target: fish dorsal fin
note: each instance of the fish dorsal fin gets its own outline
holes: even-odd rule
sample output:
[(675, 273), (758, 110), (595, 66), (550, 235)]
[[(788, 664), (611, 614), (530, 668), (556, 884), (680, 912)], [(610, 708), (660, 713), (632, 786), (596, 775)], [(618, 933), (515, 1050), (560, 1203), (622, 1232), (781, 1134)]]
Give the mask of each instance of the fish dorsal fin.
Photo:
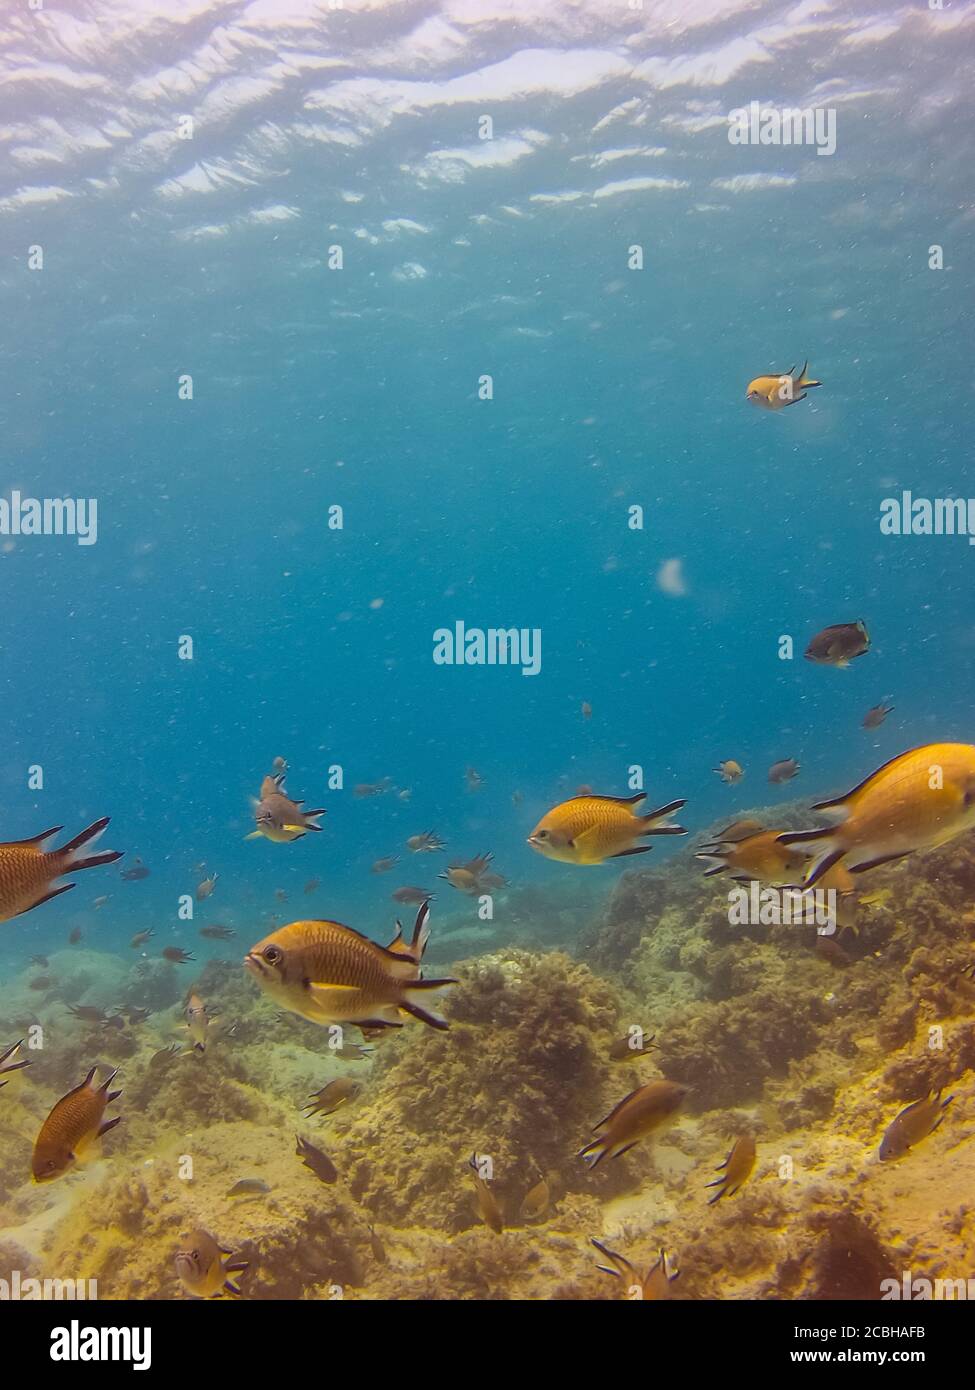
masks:
[(902, 760), (907, 758), (919, 751), (922, 745), (899, 754), (888, 760), (878, 767), (848, 792), (836, 798), (817, 803), (812, 806), (812, 810), (838, 812), (847, 810), (846, 804), (861, 791), (876, 777)]
[(33, 847), (38, 848), (46, 841), (62, 830), (64, 826), (54, 826), (36, 835), (17, 841), (4, 842), (2, 848), (24, 848)]
[(594, 1131), (602, 1128), (609, 1124), (613, 1119), (630, 1100), (643, 1088), (637, 1087), (618, 1102), (608, 1114), (594, 1127)]

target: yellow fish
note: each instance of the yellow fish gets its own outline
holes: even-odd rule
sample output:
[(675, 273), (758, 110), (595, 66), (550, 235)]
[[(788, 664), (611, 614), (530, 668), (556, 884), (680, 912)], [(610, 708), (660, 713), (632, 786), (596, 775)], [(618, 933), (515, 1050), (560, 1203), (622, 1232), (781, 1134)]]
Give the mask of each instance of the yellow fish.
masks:
[(646, 792), (627, 798), (587, 795), (574, 797), (553, 808), (539, 821), (527, 842), (546, 858), (578, 865), (597, 865), (608, 859), (649, 852), (652, 846), (635, 844), (636, 840), (649, 835), (680, 835), (688, 833), (683, 827), (666, 823), (666, 819), (685, 805), (686, 800), (676, 800), (645, 815), (639, 814), (635, 808), (646, 799)]
[(915, 851), (939, 847), (975, 825), (975, 745), (936, 743), (910, 750), (889, 761), (845, 795), (813, 806), (835, 818), (839, 824), (822, 829), (781, 833), (778, 838), (780, 844), (800, 847), (814, 856), (804, 883), (810, 888), (842, 861), (853, 875), (903, 858)]
[(708, 1205), (714, 1205), (721, 1197), (734, 1195), (750, 1176), (756, 1161), (756, 1146), (753, 1136), (743, 1135), (736, 1140), (725, 1160), (718, 1167), (721, 1176), (705, 1186), (719, 1189), (709, 1200)]
[(953, 1099), (953, 1094), (942, 1101), (940, 1089), (909, 1105), (896, 1116), (885, 1132), (879, 1151), (879, 1158), (884, 1161), (902, 1156), (916, 1144), (936, 1130), (943, 1120), (945, 1111)]
[(36, 1182), (50, 1181), (66, 1173), (94, 1142), (117, 1125), (121, 1117), (102, 1123), (106, 1106), (121, 1094), (120, 1090), (112, 1091), (108, 1089), (117, 1072), (117, 1067), (98, 1088), (92, 1084), (97, 1068), (93, 1067), (79, 1086), (70, 1091), (57, 1102), (44, 1122), (36, 1140), (32, 1157), (32, 1174)]
[(808, 360), (797, 374), (794, 367), (787, 373), (776, 373), (757, 377), (749, 382), (746, 392), (747, 399), (764, 409), (775, 411), (804, 399), (808, 390), (823, 385), (820, 381), (807, 377)]
[(52, 886), (59, 877), (103, 864), (115, 862), (122, 857), (121, 852), (107, 851), (91, 854), (85, 852), (101, 837), (110, 821), (106, 817), (89, 826), (60, 849), (46, 850), (42, 848), (45, 842), (61, 830), (62, 826), (56, 826), (22, 841), (0, 843), (0, 921), (5, 921), (29, 911), (50, 899), (66, 892), (76, 885), (70, 883), (57, 887)]
[(725, 784), (735, 784), (744, 777), (744, 769), (736, 760), (730, 759), (722, 762), (712, 770), (719, 775)]
[(245, 839), (266, 838), (275, 843), (290, 843), (308, 833), (322, 830), (317, 820), (326, 813), (324, 808), (302, 811), (302, 802), (293, 800), (287, 796), (284, 786), (284, 772), (265, 777), (261, 785), (260, 796), (254, 807), (256, 827)]
[(671, 1120), (688, 1093), (689, 1087), (661, 1079), (638, 1088), (625, 1097), (592, 1131), (598, 1136), (585, 1145), (578, 1155), (584, 1159), (591, 1170), (607, 1155), (613, 1158), (620, 1156), (652, 1132)]
[(780, 842), (782, 831), (761, 829), (757, 822), (739, 822), (725, 830), (718, 840), (704, 847), (694, 856), (708, 866), (704, 876), (709, 877), (728, 871), (737, 882), (759, 881), (767, 884), (784, 886), (796, 883), (808, 856), (799, 850), (790, 850)]
[(209, 1233), (200, 1228), (181, 1235), (181, 1246), (175, 1257), (176, 1271), (184, 1290), (193, 1297), (202, 1299), (216, 1297), (226, 1292), (236, 1296), (241, 1292), (239, 1285), (229, 1277), (248, 1269), (248, 1262), (230, 1259), (232, 1252), (221, 1247)]
[(328, 920), (308, 920), (289, 923), (255, 944), (243, 962), (256, 981), (279, 1005), (318, 1024), (349, 1023), (369, 1028), (402, 1027), (401, 1011), (437, 1029), (447, 1030), (448, 1022), (428, 1006), (428, 993), (456, 983), (454, 979), (419, 980), (417, 964), (412, 955), (388, 950), (351, 928)]

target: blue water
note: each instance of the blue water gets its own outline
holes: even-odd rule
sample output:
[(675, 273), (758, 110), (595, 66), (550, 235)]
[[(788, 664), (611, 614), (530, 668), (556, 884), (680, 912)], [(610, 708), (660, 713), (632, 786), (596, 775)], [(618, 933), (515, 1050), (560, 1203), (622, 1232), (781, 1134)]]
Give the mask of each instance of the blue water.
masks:
[[(513, 884), (563, 884), (571, 870), (536, 857), (524, 839), (543, 811), (581, 784), (626, 795), (628, 766), (642, 765), (652, 805), (686, 796), (682, 820), (693, 832), (740, 806), (839, 792), (899, 750), (934, 739), (971, 739), (973, 552), (962, 538), (882, 538), (878, 504), (904, 487), (929, 497), (965, 495), (970, 475), (969, 309), (973, 251), (961, 122), (970, 115), (971, 5), (893, 19), (891, 36), (873, 34), (873, 7), (811, 8), (800, 25), (791, 5), (648, 7), (648, 13), (541, 7), (492, 24), (489, 6), (444, 11), (455, 41), (424, 27), (425, 7), (361, 16), (290, 2), (226, 15), (201, 3), (148, 25), (153, 6), (88, 5), (75, 25), (64, 14), (4, 17), (5, 54), (21, 78), (2, 98), (2, 493), (98, 498), (98, 542), (19, 537), (0, 556), (4, 600), (2, 789), (6, 838), (112, 816), (106, 843), (148, 863), (150, 880), (121, 884), (114, 869), (87, 873), (71, 895), (3, 929), (8, 958), (53, 945), (76, 923), (121, 948), (137, 922), (206, 956), (195, 931), (204, 920), (234, 920), (243, 939), (262, 935), (268, 913), (329, 915), (383, 935), (398, 912), (388, 893), (402, 882), (429, 887), (442, 857), (405, 857), (405, 837), (433, 828), (460, 859), (489, 849)], [(838, 110), (838, 150), (731, 147), (723, 116), (753, 98), (800, 106), (817, 94)], [(542, 629), (542, 672), (433, 665), (433, 630), (456, 622)], [(251, 798), (276, 754), (289, 759), (288, 791), (327, 811), (323, 832), (288, 847), (249, 841)], [(743, 399), (750, 377), (808, 359), (823, 388), (774, 416)], [(811, 666), (801, 652), (819, 627), (863, 618), (874, 646), (846, 672)], [(201, 861), (220, 875), (217, 893), (182, 927), (174, 914)], [(412, 796), (355, 800), (350, 787), (386, 777)], [(766, 766), (791, 755), (803, 765), (797, 783), (769, 789)], [(710, 770), (728, 756), (744, 763), (748, 780), (732, 794)], [(680, 559), (686, 594), (661, 593), (655, 576), (666, 560)], [(859, 727), (865, 709), (883, 699), (897, 708), (879, 731)], [(400, 851), (405, 859), (389, 876), (370, 875), (373, 859)], [(496, 123), (489, 162), (475, 124), (486, 110)], [(198, 116), (193, 141), (171, 135), (184, 112)], [(931, 243), (945, 245), (945, 270), (926, 268)], [(325, 789), (330, 765), (344, 768), (345, 791)], [(27, 246), (44, 246), (44, 270), (27, 269)], [(193, 402), (177, 399), (180, 373), (193, 374)], [(645, 507), (645, 530), (626, 528), (631, 504)], [(476, 398), (481, 373), (494, 376), (494, 400)], [(778, 660), (780, 634), (795, 638), (795, 660)], [(326, 528), (331, 505), (346, 509), (342, 533)], [(645, 269), (627, 270), (631, 244), (644, 246)], [(344, 247), (344, 270), (326, 269), (330, 245)], [(44, 766), (43, 792), (26, 787), (31, 764)], [(181, 634), (195, 640), (192, 662), (176, 659)], [(769, 186), (726, 185), (746, 175), (774, 176)], [(659, 841), (647, 863), (687, 847)], [(303, 900), (300, 885), (316, 874), (324, 888)], [(622, 868), (594, 869), (608, 890)], [(231, 37), (206, 47), (221, 22)]]

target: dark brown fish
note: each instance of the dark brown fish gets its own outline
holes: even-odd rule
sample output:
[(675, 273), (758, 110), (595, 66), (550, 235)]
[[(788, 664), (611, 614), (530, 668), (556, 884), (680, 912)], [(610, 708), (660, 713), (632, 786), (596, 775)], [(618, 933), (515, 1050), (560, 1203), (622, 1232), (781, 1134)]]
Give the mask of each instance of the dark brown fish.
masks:
[(311, 878), (305, 883), (303, 891), (306, 894), (310, 894), (316, 891), (320, 886), (321, 880), (318, 878)]
[(433, 893), (418, 887), (406, 886), (396, 890), (391, 894), (391, 898), (398, 903), (404, 904), (421, 905), (426, 902), (433, 900), (435, 896)]
[(338, 1172), (331, 1160), (325, 1153), (296, 1134), (296, 1154), (301, 1158), (304, 1165), (318, 1178), (325, 1184), (334, 1184), (338, 1178)]
[(153, 929), (149, 928), (139, 932), (134, 935), (130, 942), (130, 947), (136, 949), (148, 942), (154, 935)]
[(394, 855), (381, 858), (376, 860), (371, 867), (372, 874), (382, 874), (390, 871), (399, 861), (399, 856)]
[(144, 880), (150, 876), (150, 871), (146, 865), (137, 857), (132, 866), (119, 872), (122, 880), (131, 882)]
[(202, 938), (220, 940), (228, 940), (234, 938), (237, 934), (235, 930), (227, 926), (220, 924), (214, 924), (200, 929), (199, 934)]
[(102, 1024), (108, 1022), (108, 1016), (104, 1010), (95, 1006), (75, 1005), (66, 1005), (70, 1013), (81, 1021), (89, 1023)]
[(179, 964), (185, 963), (195, 960), (194, 956), (177, 947), (166, 947), (162, 952), (163, 958), (171, 962)]
[(853, 963), (853, 958), (839, 943), (834, 936), (817, 933), (815, 948), (817, 954), (831, 965), (838, 968), (845, 968)]
[(860, 619), (856, 622), (833, 625), (822, 630), (812, 638), (804, 654), (805, 658), (817, 664), (825, 664), (844, 669), (854, 659), (866, 653), (870, 646), (870, 638), (864, 623)]
[(793, 779), (799, 773), (800, 766), (795, 758), (788, 758), (776, 762), (768, 770), (768, 781), (773, 784), (780, 784)]
[(433, 832), (425, 832), (409, 837), (405, 846), (413, 853), (429, 853), (443, 851), (446, 846), (445, 842)]
[(68, 939), (69, 944), (77, 944), (83, 939), (83, 932), (81, 928), (77, 927), (70, 932)]
[(56, 880), (67, 874), (114, 862), (122, 857), (121, 852), (105, 851), (94, 854), (87, 853), (104, 832), (110, 821), (107, 817), (93, 823), (58, 850), (44, 850), (43, 845), (64, 827), (56, 826), (22, 841), (0, 843), (0, 922), (27, 912), (76, 886), (72, 883), (52, 887)]
[(609, 1060), (617, 1062), (631, 1061), (636, 1058), (648, 1056), (655, 1047), (654, 1040), (656, 1034), (650, 1034), (639, 1028), (633, 1028), (611, 1045), (608, 1052)]
[(879, 727), (893, 710), (893, 706), (885, 707), (882, 703), (868, 710), (862, 721), (862, 727), (869, 729), (873, 729)]

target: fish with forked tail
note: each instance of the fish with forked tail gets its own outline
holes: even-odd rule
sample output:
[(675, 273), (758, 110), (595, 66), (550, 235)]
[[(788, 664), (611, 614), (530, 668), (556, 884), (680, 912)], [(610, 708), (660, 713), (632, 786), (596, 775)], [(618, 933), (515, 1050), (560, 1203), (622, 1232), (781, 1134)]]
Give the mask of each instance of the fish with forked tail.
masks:
[(676, 800), (647, 814), (640, 814), (636, 808), (646, 800), (646, 792), (625, 798), (594, 795), (576, 796), (551, 809), (539, 822), (528, 838), (528, 843), (546, 858), (578, 865), (598, 865), (610, 859), (648, 852), (653, 847), (636, 843), (645, 836), (686, 834), (685, 828), (669, 823), (668, 817), (686, 805), (685, 800)]
[(593, 1170), (604, 1157), (616, 1158), (625, 1153), (652, 1132), (662, 1127), (673, 1118), (689, 1092), (689, 1087), (660, 1078), (638, 1088), (628, 1095), (602, 1120), (594, 1127), (593, 1132), (597, 1137), (587, 1143), (578, 1153)]
[(89, 826), (60, 849), (44, 850), (43, 845), (64, 827), (54, 826), (26, 840), (0, 843), (0, 922), (25, 913), (74, 887), (74, 883), (52, 886), (59, 877), (122, 859), (122, 853), (114, 851), (88, 852), (101, 836), (109, 824), (109, 818), (105, 817)]
[(349, 1023), (368, 1028), (402, 1026), (403, 1012), (437, 1029), (446, 1030), (449, 1023), (429, 1006), (431, 994), (457, 982), (452, 979), (419, 980), (417, 964), (411, 956), (384, 948), (358, 932), (334, 921), (295, 921), (259, 941), (246, 956), (243, 964), (259, 984), (279, 1005), (318, 1024)]
[(118, 1072), (115, 1068), (99, 1087), (92, 1084), (98, 1068), (93, 1067), (79, 1086), (70, 1091), (57, 1102), (42, 1125), (35, 1143), (32, 1158), (32, 1175), (36, 1182), (50, 1181), (69, 1171), (97, 1140), (117, 1125), (122, 1117), (103, 1122), (106, 1106), (121, 1094), (121, 1090), (110, 1091), (109, 1086)]

